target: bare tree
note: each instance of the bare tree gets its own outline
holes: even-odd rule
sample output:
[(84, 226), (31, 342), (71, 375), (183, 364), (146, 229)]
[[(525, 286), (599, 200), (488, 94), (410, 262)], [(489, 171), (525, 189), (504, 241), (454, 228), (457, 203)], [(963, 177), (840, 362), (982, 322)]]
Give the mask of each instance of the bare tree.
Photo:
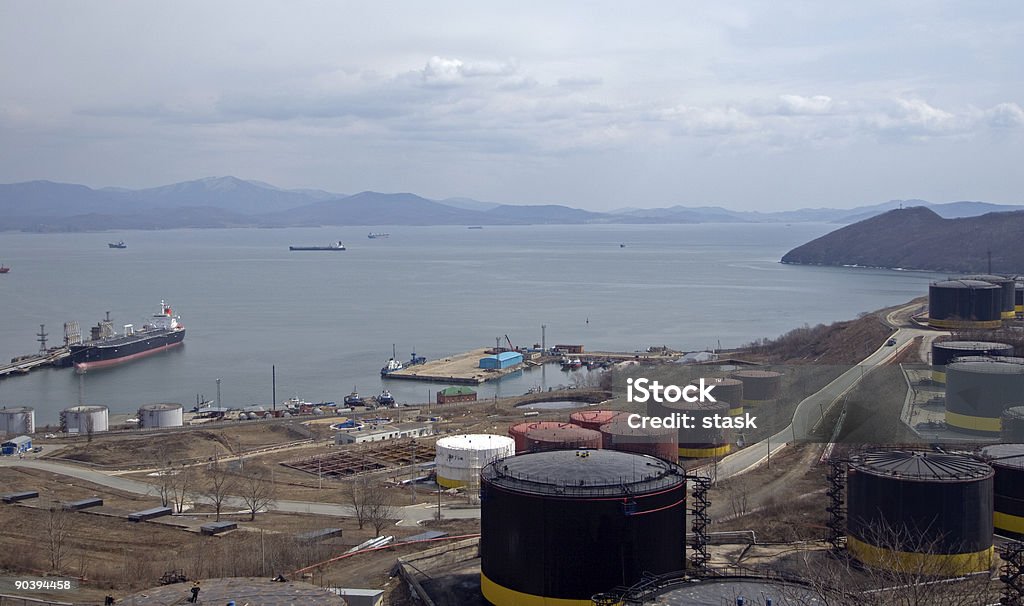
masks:
[(201, 491), (201, 494), (208, 499), (215, 508), (216, 516), (216, 521), (219, 521), (223, 506), (227, 501), (230, 494), (236, 490), (237, 483), (235, 477), (227, 471), (225, 467), (217, 463), (213, 463), (206, 472)]
[(95, 423), (94, 418), (92, 413), (87, 413), (84, 419), (85, 431), (87, 435), (87, 443), (91, 443), (93, 439), (95, 431)]
[(268, 508), (275, 502), (275, 488), (268, 474), (263, 470), (254, 470), (242, 476), (239, 482), (239, 487), (242, 499), (250, 513), (250, 520), (254, 521), (257, 512)]
[(363, 506), (367, 520), (373, 525), (376, 535), (380, 535), (384, 527), (388, 525), (399, 516), (395, 496), (383, 482), (377, 482), (368, 485), (363, 496)]
[(353, 508), (356, 519), (360, 530), (364, 528), (364, 525), (367, 520), (363, 495), (368, 484), (368, 479), (364, 477), (360, 477), (352, 480), (347, 486), (346, 492), (346, 496), (350, 504)]
[(72, 530), (73, 522), (71, 514), (60, 505), (56, 504), (49, 509), (45, 522), (47, 549), (51, 571), (59, 574), (63, 571), (66, 558), (69, 550), (67, 543)]

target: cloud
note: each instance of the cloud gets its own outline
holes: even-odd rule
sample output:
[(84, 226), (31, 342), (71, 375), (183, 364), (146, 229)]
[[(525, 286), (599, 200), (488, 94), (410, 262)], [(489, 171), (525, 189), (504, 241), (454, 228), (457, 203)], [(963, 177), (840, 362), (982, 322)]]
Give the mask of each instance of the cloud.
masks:
[(459, 59), (432, 56), (420, 72), (423, 83), (428, 86), (436, 86), (443, 87), (456, 86), (468, 79), (475, 78), (489, 77), (500, 78), (514, 75), (518, 69), (514, 63), (479, 62), (467, 63)]
[(984, 117), (989, 125), (996, 128), (1012, 128), (1024, 126), (1024, 111), (1017, 103), (1001, 103), (983, 112)]
[(779, 97), (778, 113), (785, 115), (814, 115), (829, 114), (833, 109), (834, 105), (832, 97), (824, 95), (816, 95), (812, 97), (806, 97), (798, 95), (786, 94)]

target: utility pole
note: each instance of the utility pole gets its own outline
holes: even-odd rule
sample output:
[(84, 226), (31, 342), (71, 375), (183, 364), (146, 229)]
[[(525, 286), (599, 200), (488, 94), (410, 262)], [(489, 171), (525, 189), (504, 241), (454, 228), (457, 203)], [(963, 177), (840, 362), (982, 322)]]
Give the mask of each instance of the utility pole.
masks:
[(272, 410), (276, 411), (276, 365), (272, 365)]
[(221, 378), (216, 378), (216, 385), (217, 389), (216, 394), (216, 401), (218, 409), (222, 408), (221, 397)]
[(542, 323), (541, 327), (542, 331), (542, 341), (541, 345), (542, 349), (542, 355), (546, 353), (547, 350), (546, 345), (546, 325)]

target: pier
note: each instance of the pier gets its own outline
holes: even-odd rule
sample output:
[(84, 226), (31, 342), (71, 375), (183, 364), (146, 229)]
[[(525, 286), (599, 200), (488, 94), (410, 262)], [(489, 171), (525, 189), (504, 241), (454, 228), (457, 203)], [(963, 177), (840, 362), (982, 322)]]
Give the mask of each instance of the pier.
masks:
[(62, 347), (46, 352), (28, 356), (22, 356), (17, 358), (9, 364), (0, 366), (0, 378), (4, 378), (15, 375), (26, 374), (34, 369), (47, 366), (59, 366), (61, 362), (70, 355), (68, 347)]

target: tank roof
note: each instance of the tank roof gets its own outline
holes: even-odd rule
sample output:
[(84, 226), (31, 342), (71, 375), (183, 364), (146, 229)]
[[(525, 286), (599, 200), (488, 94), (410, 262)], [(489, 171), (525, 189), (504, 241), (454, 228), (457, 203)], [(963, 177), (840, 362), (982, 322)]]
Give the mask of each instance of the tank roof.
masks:
[(64, 412), (75, 412), (79, 413), (92, 412), (106, 411), (109, 407), (102, 405), (80, 405), (76, 406), (72, 406), (64, 409)]
[(484, 480), (508, 490), (522, 493), (579, 497), (643, 494), (679, 485), (685, 481), (684, 470), (676, 465), (651, 456), (611, 450), (563, 450), (524, 454), (493, 462), (483, 469), (482, 476)]
[(768, 378), (781, 377), (782, 373), (776, 371), (766, 370), (741, 370), (732, 373), (731, 377), (754, 378)]
[(713, 579), (692, 580), (686, 583), (674, 585), (659, 594), (659, 603), (672, 604), (685, 604), (689, 606), (719, 606), (725, 604), (735, 604), (737, 596), (745, 596), (747, 606), (762, 606), (766, 603), (765, 598), (772, 598), (774, 604), (785, 605), (793, 604), (812, 605), (825, 605), (826, 601), (823, 591), (808, 585), (780, 580), (756, 578), (725, 578)]
[(1002, 416), (1015, 419), (1024, 418), (1024, 406), (1014, 406), (1004, 410)]
[(17, 407), (9, 407), (0, 409), (0, 415), (5, 414), (19, 414), (28, 412), (32, 412), (35, 410), (31, 407), (25, 406), (19, 406)]
[(600, 431), (609, 435), (624, 436), (657, 437), (655, 436), (670, 436), (674, 438), (678, 435), (678, 429), (673, 428), (631, 427), (627, 418), (614, 420), (601, 426)]
[[(703, 377), (705, 384), (724, 385), (742, 385), (742, 381), (738, 379), (730, 377)], [(691, 380), (690, 384), (699, 384), (701, 378)], [(739, 371), (733, 374), (739, 374), (739, 372), (750, 372), (748, 371)]]
[(525, 433), (526, 437), (530, 440), (542, 442), (558, 442), (578, 440), (600, 440), (600, 433), (596, 431), (571, 424), (568, 424), (562, 427), (546, 427), (530, 429)]
[(990, 464), (994, 466), (1004, 467), (1024, 470), (1024, 444), (996, 444), (984, 447), (981, 451), (981, 457)]
[(985, 374), (1024, 374), (1024, 358), (1001, 356), (965, 356), (956, 358), (946, 366), (948, 370)]
[(623, 411), (607, 410), (583, 410), (574, 412), (570, 414), (570, 420), (576, 422), (576, 421), (591, 422), (608, 422), (620, 415), (625, 413)]
[(173, 410), (182, 409), (182, 405), (178, 403), (153, 403), (140, 406), (140, 410), (152, 411), (167, 410)]
[(447, 448), (453, 450), (476, 450), (506, 447), (514, 447), (514, 442), (511, 437), (489, 434), (461, 434), (440, 438), (436, 444), (436, 448)]
[(948, 289), (991, 289), (1002, 288), (999, 286), (986, 281), (961, 279), (951, 280), (933, 282), (930, 286)]
[(655, 404), (669, 410), (678, 411), (700, 412), (710, 414), (720, 413), (723, 411), (728, 411), (730, 403), (721, 401), (711, 402), (688, 402), (681, 400), (677, 402), (667, 402), (657, 403)]
[(976, 341), (942, 341), (933, 343), (933, 347), (945, 349), (949, 349), (969, 351), (973, 351), (1003, 348), (1011, 348), (1014, 346), (1007, 344), (994, 342)]
[(894, 451), (873, 451), (857, 455), (851, 458), (850, 466), (853, 470), (883, 477), (891, 477), (908, 480), (933, 481), (960, 481), (984, 479), (993, 473), (991, 468), (986, 464), (968, 456), (933, 452), (892, 450)]
[(1000, 284), (1013, 281), (1013, 279), (1008, 277), (991, 274), (974, 274), (972, 275), (959, 276), (958, 280), (970, 280), (987, 282), (1000, 283)]

